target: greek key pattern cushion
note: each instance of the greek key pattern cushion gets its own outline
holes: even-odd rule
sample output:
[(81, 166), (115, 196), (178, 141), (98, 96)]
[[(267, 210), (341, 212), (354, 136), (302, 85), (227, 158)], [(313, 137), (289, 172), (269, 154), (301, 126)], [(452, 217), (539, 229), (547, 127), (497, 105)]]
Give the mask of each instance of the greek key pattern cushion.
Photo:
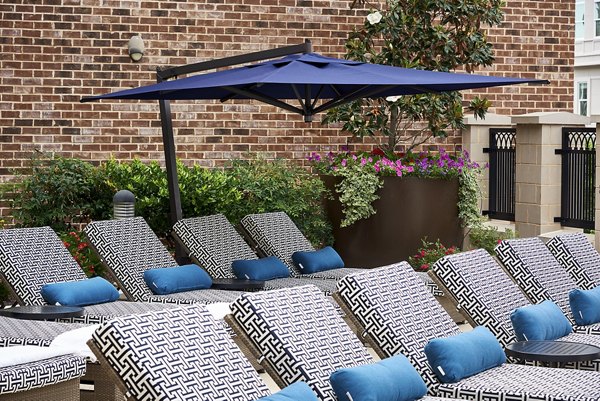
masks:
[(173, 231), (188, 250), (190, 256), (197, 264), (201, 266), (214, 278), (236, 278), (231, 266), (234, 260), (252, 260), (258, 257), (223, 214), (218, 214), (209, 216), (181, 219), (173, 227)]
[(14, 319), (5, 317), (0, 317), (0, 347), (23, 345), (48, 346), (56, 336), (64, 332), (72, 330), (83, 326), (84, 325), (52, 322)]
[(486, 371), (452, 384), (441, 384), (438, 389), (437, 395), (442, 396), (481, 401), (574, 401), (578, 400), (585, 401), (597, 400), (600, 395), (600, 374), (596, 372), (590, 372), (566, 369), (536, 367), (516, 364), (506, 364)]
[(0, 269), (6, 281), (14, 290), (17, 296), (23, 304), (32, 305), (42, 305), (46, 304), (40, 293), (41, 287), (45, 284), (58, 282), (82, 280), (86, 278), (85, 274), (66, 248), (56, 233), (49, 227), (38, 227), (34, 228), (0, 229)]
[(483, 249), (474, 250), (446, 256), (436, 262), (433, 266), (433, 272), (445, 286), (458, 302), (462, 310), (478, 325), (485, 326), (496, 336), (500, 343), (504, 346), (516, 340), (510, 319), (510, 314), (514, 309), (531, 304), (517, 286), (490, 255)]
[(407, 356), (429, 386), (437, 386), (437, 380), (428, 364), (423, 349), (430, 339), (450, 336), (460, 333), (459, 328), (423, 284), (418, 276), (406, 261), (395, 264), (349, 275), (338, 281), (338, 292), (352, 313), (365, 329), (366, 334), (374, 340), (388, 357), (401, 353)]
[(245, 294), (232, 304), (231, 308), (233, 316), (250, 339), (275, 370), (286, 385), (301, 380), (306, 382), (316, 393), (319, 399), (325, 401), (332, 401), (336, 400), (329, 381), (330, 374), (337, 369), (373, 362), (372, 357), (338, 314), (330, 301), (314, 286), (299, 287)]
[(292, 254), (297, 251), (314, 251), (314, 248), (290, 218), (285, 212), (273, 212), (271, 213), (253, 214), (245, 216), (241, 221), (241, 225), (255, 243), (258, 249), (266, 256), (275, 256), (282, 260), (288, 267), (293, 277), (300, 277), (337, 280), (348, 274), (362, 271), (362, 269), (352, 268), (347, 268), (335, 269), (309, 274), (302, 274), (292, 260)]
[(133, 300), (142, 301), (153, 295), (143, 280), (143, 272), (148, 269), (177, 266), (177, 263), (142, 217), (100, 221), (95, 221), (87, 225), (84, 231), (91, 244), (106, 267), (111, 270), (120, 283), (126, 293), (131, 296)]
[(35, 362), (8, 367), (0, 368), (0, 394), (7, 394), (25, 391), (74, 379), (81, 377), (85, 372), (85, 362), (84, 358), (71, 355), (64, 355)]
[(536, 237), (504, 240), (496, 247), (498, 257), (523, 291), (534, 304), (547, 299), (554, 301), (571, 320), (568, 292), (572, 289), (576, 288), (576, 284), (556, 260), (542, 241)]
[(427, 272), (416, 272), (416, 273), (425, 285), (428, 290), (435, 296), (444, 296), (444, 293), (438, 286), (431, 278), (428, 274)]
[(270, 394), (250, 364), (243, 356), (224, 329), (218, 324), (201, 305), (192, 305), (178, 308), (121, 317), (104, 324), (93, 335), (93, 340), (103, 354), (114, 371), (124, 382), (128, 390), (127, 395), (137, 400), (212, 400), (251, 401)]
[(549, 240), (546, 244), (552, 254), (557, 260), (567, 271), (576, 283), (578, 287), (585, 289), (591, 289), (600, 284), (600, 255), (594, 247), (583, 233), (575, 233), (556, 236)]
[(83, 308), (84, 312), (84, 316), (64, 319), (61, 321), (89, 324), (96, 324), (103, 323), (117, 317), (148, 312), (161, 310), (169, 308), (173, 308), (178, 305), (162, 304), (154, 304), (142, 302), (116, 301), (113, 302), (87, 306)]
[(317, 280), (304, 277), (294, 277), (292, 278), (282, 278), (270, 280), (265, 281), (264, 289), (267, 290), (279, 289), (292, 287), (296, 287), (306, 285), (313, 285), (318, 288), (326, 295), (331, 296), (336, 289), (336, 280)]

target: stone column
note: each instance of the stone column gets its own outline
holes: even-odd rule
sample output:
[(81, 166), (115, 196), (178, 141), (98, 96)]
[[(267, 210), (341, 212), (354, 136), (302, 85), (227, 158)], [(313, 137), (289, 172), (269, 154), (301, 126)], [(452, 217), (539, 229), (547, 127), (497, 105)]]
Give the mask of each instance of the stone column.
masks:
[(593, 115), (589, 118), (596, 123), (596, 167), (595, 172), (596, 176), (595, 189), (595, 226), (594, 245), (596, 249), (600, 251), (600, 174), (600, 140), (599, 142), (600, 134), (600, 115)]
[(520, 237), (530, 237), (561, 229), (560, 223), (554, 223), (554, 218), (560, 216), (561, 162), (561, 157), (555, 153), (555, 149), (560, 149), (562, 140), (562, 126), (582, 126), (590, 122), (587, 117), (564, 112), (539, 112), (511, 117), (512, 121), (516, 126), (516, 188), (515, 227)]
[[(472, 115), (465, 117), (463, 121), (466, 126), (462, 131), (462, 145), (463, 149), (469, 152), (471, 160), (476, 162), (483, 166), (489, 163), (489, 154), (483, 152), (483, 148), (490, 148), (489, 137), (489, 128), (508, 128), (512, 126), (511, 117), (491, 113), (487, 113), (484, 119), (477, 119)], [(488, 192), (489, 174), (489, 170), (486, 169), (480, 179), (480, 187), (483, 193), (481, 206), (482, 210), (487, 210), (489, 202)]]

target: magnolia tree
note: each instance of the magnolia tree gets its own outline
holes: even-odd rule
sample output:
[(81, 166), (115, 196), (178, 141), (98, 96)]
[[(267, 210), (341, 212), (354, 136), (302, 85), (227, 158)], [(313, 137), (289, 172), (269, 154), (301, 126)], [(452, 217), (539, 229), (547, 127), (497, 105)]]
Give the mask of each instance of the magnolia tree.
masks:
[[(351, 32), (346, 42), (347, 58), (360, 61), (404, 67), (441, 71), (463, 70), (471, 73), (478, 67), (491, 65), (493, 58), (492, 45), (488, 42), (483, 28), (498, 25), (502, 20), (503, 0), (473, 0), (467, 1), (445, 0), (387, 0), (381, 9), (373, 8), (362, 27)], [(461, 93), (455, 92), (443, 93), (358, 100), (329, 111), (323, 120), (324, 123), (343, 122), (343, 129), (359, 137), (381, 135), (380, 146), (387, 151), (393, 151), (400, 142), (406, 141), (409, 150), (433, 137), (446, 136), (448, 131), (462, 128), (464, 112)], [(475, 97), (467, 107), (478, 117), (483, 117), (490, 104), (488, 99)], [(364, 5), (365, 1), (355, 0), (352, 6)]]

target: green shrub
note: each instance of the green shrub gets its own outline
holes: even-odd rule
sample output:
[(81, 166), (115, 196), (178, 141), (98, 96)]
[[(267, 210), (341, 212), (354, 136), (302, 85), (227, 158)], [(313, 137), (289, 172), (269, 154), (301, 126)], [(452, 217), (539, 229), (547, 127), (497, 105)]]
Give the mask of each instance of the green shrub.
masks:
[(439, 239), (434, 242), (429, 242), (426, 238), (421, 239), (422, 245), (417, 251), (415, 255), (409, 257), (408, 261), (415, 271), (428, 271), (432, 266), (436, 262), (444, 256), (460, 252), (460, 248), (453, 246), (448, 248), (441, 243)]
[(495, 251), (494, 249), (501, 240), (515, 238), (517, 234), (512, 230), (508, 229), (504, 232), (498, 231), (495, 227), (489, 226), (482, 226), (471, 229), (469, 233), (469, 238), (471, 245), (471, 247), (475, 249), (482, 248), (488, 251), (491, 255), (495, 255)]
[(310, 174), (304, 169), (283, 160), (266, 161), (258, 159), (249, 161), (235, 161), (227, 171), (232, 180), (232, 185), (243, 193), (240, 201), (232, 203), (228, 211), (222, 211), (233, 223), (237, 223), (245, 215), (253, 213), (260, 213), (276, 211), (285, 211), (299, 228), (315, 246), (319, 246), (332, 243), (332, 233), (330, 224), (326, 217), (322, 202), (325, 191), (322, 181), (315, 175)]
[(68, 232), (58, 233), (64, 245), (69, 251), (88, 277), (100, 276), (104, 276), (104, 267), (97, 255), (90, 247), (82, 232), (78, 231), (70, 231)]
[(68, 231), (75, 225), (88, 222), (92, 219), (101, 219), (109, 217), (110, 193), (97, 169), (89, 163), (76, 159), (57, 157), (50, 158), (37, 155), (31, 159), (31, 165), (27, 175), (18, 174), (16, 182), (3, 188), (3, 198), (10, 192), (12, 198), (10, 203), (15, 221), (15, 225), (26, 227), (49, 226), (58, 231)]

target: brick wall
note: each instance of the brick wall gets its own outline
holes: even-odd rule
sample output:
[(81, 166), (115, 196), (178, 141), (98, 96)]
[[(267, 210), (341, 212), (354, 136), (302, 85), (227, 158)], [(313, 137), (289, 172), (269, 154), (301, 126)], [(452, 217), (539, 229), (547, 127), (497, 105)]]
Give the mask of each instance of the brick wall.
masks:
[[(163, 160), (157, 104), (134, 101), (79, 103), (80, 97), (154, 83), (156, 66), (172, 66), (298, 43), (307, 38), (312, 40), (315, 51), (332, 56), (342, 56), (344, 40), (352, 26), (362, 23), (368, 11), (348, 9), (349, 0), (184, 0), (180, 1), (124, 0), (40, 0), (41, 5), (31, 5), (31, 0), (4, 0), (0, 5), (1, 54), (0, 63), (0, 181), (9, 179), (12, 169), (22, 167), (34, 149), (96, 161), (114, 157), (118, 159), (142, 158)], [(574, 4), (563, 0), (525, 1), (507, 0), (505, 24), (488, 32), (496, 50), (497, 62), (490, 70), (495, 73), (549, 79), (553, 83), (546, 87), (514, 87), (491, 89), (485, 92), (494, 103), (497, 114), (516, 114), (546, 110), (572, 111)], [(245, 152), (267, 152), (271, 156), (302, 159), (310, 152), (336, 148), (351, 139), (334, 128), (325, 128), (318, 123), (304, 123), (301, 117), (250, 101), (221, 104), (209, 101), (173, 102), (177, 152), (180, 158), (208, 166), (219, 165), (228, 159), (244, 157)], [(136, 64), (127, 56), (127, 41), (136, 32), (143, 37), (146, 47), (144, 58)], [(460, 142), (459, 137), (447, 139), (448, 147)]]

